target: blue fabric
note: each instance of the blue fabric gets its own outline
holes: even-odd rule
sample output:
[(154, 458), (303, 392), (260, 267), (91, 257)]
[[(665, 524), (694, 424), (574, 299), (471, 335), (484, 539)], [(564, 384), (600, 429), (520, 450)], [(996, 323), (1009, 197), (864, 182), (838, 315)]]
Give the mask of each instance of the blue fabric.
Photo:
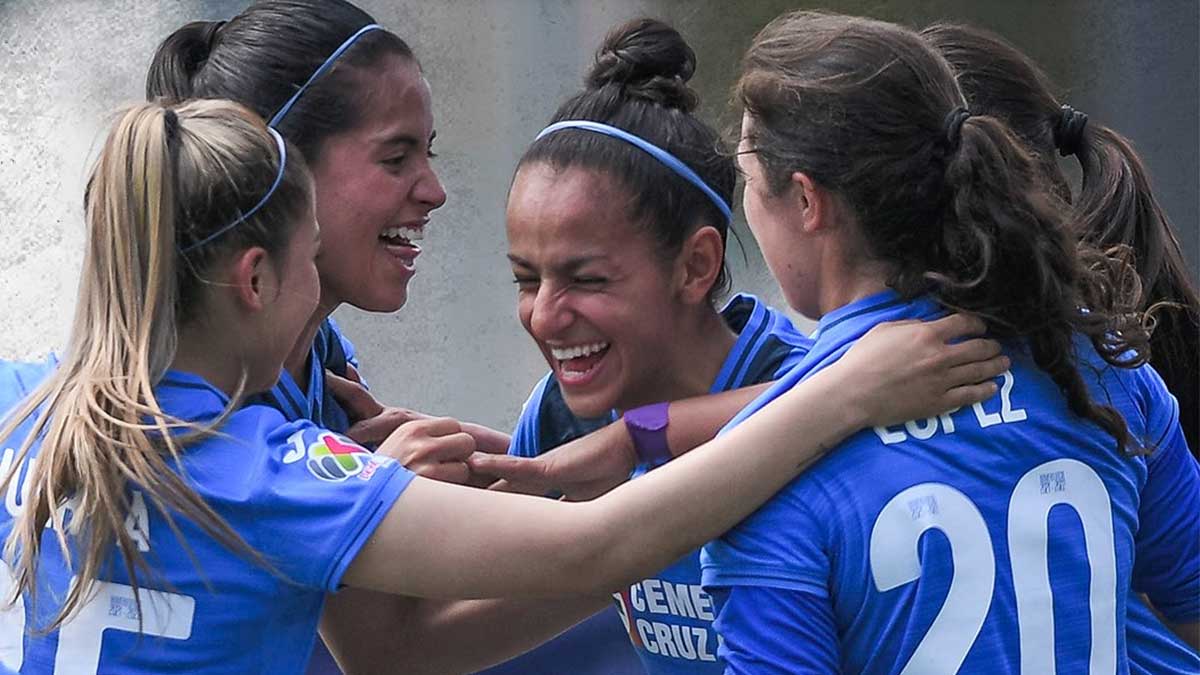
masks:
[(305, 371), (303, 387), (284, 369), (279, 380), (270, 391), (249, 398), (247, 403), (264, 405), (275, 408), (289, 421), (309, 420), (325, 428), (341, 433), (350, 427), (350, 419), (340, 405), (325, 389), (325, 370), (329, 369), (339, 375), (345, 375), (347, 364), (359, 368), (354, 346), (342, 333), (332, 318), (327, 318), (316, 335)]
[[(349, 564), (414, 476), (407, 470), (305, 420), (291, 421), (267, 406), (247, 406), (233, 413), (216, 436), (187, 447), (180, 467), (197, 493), (275, 569), (274, 573), (221, 546), (188, 520), (176, 518), (194, 560), (174, 535), (161, 514), (132, 487), (133, 510), (127, 524), (136, 541), (142, 542), (155, 575), (138, 579), (141, 587), (159, 590), (141, 604), (146, 635), (138, 635), (138, 614), (123, 566), (115, 565), (106, 573), (95, 600), (65, 628), (43, 636), (23, 635), (23, 666), (12, 649), (21, 638), (17, 624), (4, 624), (0, 641), (7, 665), (25, 673), (66, 672), (66, 663), (79, 672), (130, 673), (302, 673), (313, 646), (325, 594), (336, 590)], [(214, 420), (229, 402), (226, 396), (195, 375), (171, 371), (155, 390), (159, 401), (168, 414), (190, 421)], [(28, 626), (36, 628), (53, 615), (72, 578), (49, 530), (44, 540), (37, 606), (26, 608)], [(7, 536), (18, 508), (19, 483), (10, 489), (5, 510), (0, 512), (0, 536)], [(2, 464), (10, 467), (13, 455), (6, 449)]]
[[(1022, 655), (1048, 658), (1027, 672), (1088, 672), (1092, 616), (1109, 623), (1097, 627), (1096, 652), (1110, 656), (1117, 673), (1129, 672), (1125, 638), (1127, 602), (1132, 590), (1146, 592), (1178, 621), (1195, 620), (1200, 561), (1194, 545), (1200, 538), (1200, 480), (1177, 433), (1177, 405), (1150, 367), (1127, 371), (1107, 366), (1083, 340), (1075, 345), (1093, 395), (1122, 411), (1134, 436), (1157, 446), (1153, 460), (1118, 455), (1111, 437), (1069, 412), (1059, 390), (1018, 344), (1005, 347), (1014, 364), (993, 400), (932, 418), (855, 434), (728, 534), (707, 546), (702, 557), (704, 587), (724, 600), (716, 619), (731, 672), (751, 672), (756, 660), (771, 662), (795, 653), (837, 654), (836, 663), (810, 655), (780, 667), (794, 673), (894, 673), (908, 664), (914, 672), (1017, 673)], [(822, 318), (806, 360), (730, 423), (736, 423), (810, 374), (829, 364), (878, 322), (939, 317), (943, 310), (927, 298), (906, 302), (889, 292), (848, 305)], [(791, 634), (759, 609), (764, 606), (784, 607), (798, 592), (826, 604)], [(1162, 627), (1144, 626), (1148, 652), (1166, 640)], [(1027, 626), (1018, 625), (1018, 575)], [(1151, 460), (1171, 469), (1148, 472)], [(836, 634), (836, 644), (812, 636)], [(1037, 587), (1044, 574), (1047, 591)]]
[[(714, 617), (712, 599), (700, 586), (699, 550), (689, 553), (658, 574), (638, 582), (614, 596), (628, 641), (632, 643), (648, 673), (652, 675), (683, 673), (721, 673), (724, 667), (718, 660), (718, 639), (711, 625)], [(809, 341), (786, 316), (749, 295), (737, 295), (722, 310), (723, 319), (738, 336), (709, 390), (712, 394), (772, 380), (795, 367), (807, 352)], [(510, 455), (535, 456), (608, 423), (616, 414), (600, 420), (580, 420), (571, 414), (553, 377), (549, 374), (535, 386), (514, 431)], [(635, 477), (648, 469), (640, 466), (634, 473)]]

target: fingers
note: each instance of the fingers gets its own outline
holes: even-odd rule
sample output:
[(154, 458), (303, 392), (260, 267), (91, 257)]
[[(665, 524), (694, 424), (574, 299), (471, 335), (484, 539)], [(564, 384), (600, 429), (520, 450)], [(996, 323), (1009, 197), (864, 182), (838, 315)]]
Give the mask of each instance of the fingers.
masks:
[(377, 443), (387, 438), (398, 428), (412, 421), (405, 411), (398, 409), (388, 409), (381, 413), (356, 423), (347, 430), (346, 435), (360, 443)]
[(467, 464), (473, 472), (490, 476), (510, 482), (543, 482), (545, 478), (544, 463), (535, 458), (531, 458), (476, 452), (467, 459)]
[(372, 394), (361, 385), (355, 382), (337, 375), (327, 370), (325, 374), (325, 386), (334, 397), (343, 407), (349, 416), (356, 419), (365, 419), (374, 417), (383, 411), (383, 406), (374, 398)]
[(363, 381), (357, 369), (353, 364), (347, 363), (346, 366), (346, 379), (347, 379), (361, 386), (363, 385)]
[(992, 381), (961, 386), (948, 390), (944, 396), (946, 410), (952, 410), (984, 401), (995, 395), (998, 389), (998, 385)]
[(987, 327), (986, 323), (978, 317), (968, 314), (956, 313), (928, 323), (928, 327), (944, 342), (948, 342), (952, 340), (981, 335), (986, 333)]
[(471, 423), (462, 423), (462, 430), (474, 437), (479, 451), (496, 454), (507, 454), (512, 438), (507, 434), (482, 425)]
[(459, 432), (452, 434), (429, 439), (429, 449), (424, 453), (424, 457), (437, 462), (463, 462), (476, 451), (475, 439), (465, 432)]
[(434, 480), (458, 484), (466, 484), (471, 477), (471, 473), (467, 464), (461, 461), (456, 461), (433, 464), (429, 464), (414, 468), (408, 467), (419, 475)]
[(1002, 374), (1011, 367), (1011, 361), (1007, 356), (998, 355), (986, 360), (968, 363), (950, 368), (947, 372), (947, 389), (988, 382)]
[(994, 340), (978, 338), (945, 346), (945, 364), (952, 367), (964, 364), (992, 359), (1001, 353), (1002, 347), (1000, 343)]

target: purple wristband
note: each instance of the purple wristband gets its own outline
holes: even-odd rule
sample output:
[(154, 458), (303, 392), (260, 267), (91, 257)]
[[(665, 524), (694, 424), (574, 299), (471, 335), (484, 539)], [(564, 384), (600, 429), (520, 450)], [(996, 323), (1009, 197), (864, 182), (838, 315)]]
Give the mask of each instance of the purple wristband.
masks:
[(666, 430), (669, 423), (669, 402), (661, 402), (632, 409), (625, 412), (623, 418), (632, 440), (637, 455), (640, 461), (653, 466), (667, 462), (673, 457), (669, 448)]

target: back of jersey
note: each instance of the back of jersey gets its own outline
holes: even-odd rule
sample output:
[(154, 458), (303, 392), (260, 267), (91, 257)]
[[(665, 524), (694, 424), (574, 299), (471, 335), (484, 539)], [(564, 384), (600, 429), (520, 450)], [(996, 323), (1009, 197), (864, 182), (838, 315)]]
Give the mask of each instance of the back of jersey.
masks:
[[(844, 673), (1126, 672), (1124, 641), (1125, 605), (1131, 585), (1157, 600), (1187, 591), (1186, 582), (1157, 563), (1182, 552), (1168, 538), (1192, 531), (1195, 520), (1158, 512), (1150, 523), (1139, 517), (1147, 476), (1147, 460), (1117, 453), (1113, 437), (1071, 413), (1056, 384), (1018, 347), (1008, 351), (1014, 362), (993, 400), (930, 418), (860, 432), (707, 551), (704, 585), (727, 588), (718, 627), (735, 649), (753, 642), (754, 620), (740, 616), (737, 589), (750, 587), (827, 603), (829, 620), (842, 647), (836, 659)], [(1125, 371), (1106, 366), (1082, 343), (1083, 373), (1094, 384), (1093, 395), (1114, 405), (1125, 415), (1134, 436), (1168, 451), (1178, 412), (1153, 370)], [(863, 306), (849, 306), (824, 321), (805, 373), (819, 371), (880, 320), (929, 317), (937, 308), (878, 296)]]

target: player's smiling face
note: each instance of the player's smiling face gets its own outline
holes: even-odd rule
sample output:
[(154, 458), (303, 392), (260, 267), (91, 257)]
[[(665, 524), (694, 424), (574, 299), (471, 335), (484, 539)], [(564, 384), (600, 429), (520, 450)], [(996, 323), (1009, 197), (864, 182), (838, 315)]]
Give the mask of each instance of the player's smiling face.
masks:
[(444, 204), (446, 195), (429, 161), (434, 134), (430, 90), (415, 61), (397, 56), (359, 76), (363, 90), (358, 123), (353, 129), (328, 136), (312, 169), (316, 184), (318, 217), (322, 230), (322, 251), (318, 260), (322, 289), (322, 305), (331, 309), (344, 301), (367, 311), (395, 311), (404, 305), (420, 248), (416, 242), (422, 238), (430, 212)]
[(614, 408), (624, 409), (655, 401), (654, 393), (666, 379), (662, 370), (668, 367), (662, 351), (671, 349), (680, 307), (673, 294), (669, 262), (664, 261), (650, 234), (629, 219), (625, 206), (630, 197), (607, 176), (577, 167), (560, 171), (540, 162), (520, 168), (510, 192), (506, 216), (510, 258), (518, 290), (518, 311), (522, 324), (536, 342), (560, 384), (569, 408), (580, 417), (599, 417)]

